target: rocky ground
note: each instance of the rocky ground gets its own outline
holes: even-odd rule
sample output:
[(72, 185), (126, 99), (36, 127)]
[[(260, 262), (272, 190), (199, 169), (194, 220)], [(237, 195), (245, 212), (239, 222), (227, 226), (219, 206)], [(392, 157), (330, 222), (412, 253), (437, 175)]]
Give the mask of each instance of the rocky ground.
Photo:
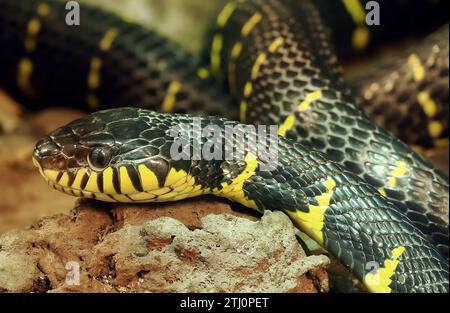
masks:
[(90, 202), (80, 204), (68, 214), (59, 214), (44, 218), (27, 229), (9, 232), (0, 237), (0, 290), (12, 292), (223, 292), (328, 292), (328, 278), (324, 267), (330, 262), (326, 256), (306, 256), (296, 239), (294, 226), (282, 212), (266, 212), (260, 221), (233, 212), (228, 204), (210, 199), (204, 200), (197, 199), (170, 204), (139, 206), (94, 204)]

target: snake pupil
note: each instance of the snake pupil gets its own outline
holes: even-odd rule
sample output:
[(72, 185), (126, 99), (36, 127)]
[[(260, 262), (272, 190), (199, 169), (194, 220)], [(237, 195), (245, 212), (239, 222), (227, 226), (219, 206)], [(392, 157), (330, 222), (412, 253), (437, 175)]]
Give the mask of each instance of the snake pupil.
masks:
[(88, 157), (88, 162), (91, 167), (96, 170), (100, 170), (105, 168), (109, 163), (111, 159), (111, 154), (109, 150), (104, 147), (95, 147), (91, 152)]

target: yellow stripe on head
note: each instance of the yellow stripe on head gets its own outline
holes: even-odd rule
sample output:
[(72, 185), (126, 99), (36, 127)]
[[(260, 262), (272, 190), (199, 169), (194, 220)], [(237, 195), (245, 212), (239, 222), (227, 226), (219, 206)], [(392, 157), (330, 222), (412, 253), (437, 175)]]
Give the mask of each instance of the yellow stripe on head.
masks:
[(57, 178), (59, 174), (59, 171), (53, 170), (44, 169), (43, 172), (44, 176), (48, 178), (50, 181), (55, 182), (56, 182)]
[(144, 191), (150, 191), (158, 188), (159, 187), (159, 183), (157, 177), (153, 171), (151, 170), (146, 166), (142, 164), (138, 166), (138, 169), (141, 180), (142, 186)]
[(103, 178), (103, 192), (106, 194), (116, 194), (117, 192), (115, 189), (113, 182), (113, 168), (111, 167), (107, 167), (103, 172), (102, 176)]
[(97, 176), (98, 176), (96, 172), (91, 172), (88, 180), (84, 189), (85, 190), (89, 192), (95, 193), (99, 193), (100, 192), (97, 181)]
[(74, 180), (71, 186), (74, 189), (81, 190), (81, 183), (83, 178), (87, 172), (88, 171), (84, 168), (80, 168), (77, 172)]
[(125, 166), (121, 166), (119, 169), (120, 179), (119, 178), (120, 184), (120, 190), (122, 194), (131, 194), (139, 192), (135, 188), (129, 176), (128, 170)]
[(62, 175), (58, 182), (59, 185), (66, 187), (68, 187), (69, 179), (69, 177), (68, 172), (65, 171)]

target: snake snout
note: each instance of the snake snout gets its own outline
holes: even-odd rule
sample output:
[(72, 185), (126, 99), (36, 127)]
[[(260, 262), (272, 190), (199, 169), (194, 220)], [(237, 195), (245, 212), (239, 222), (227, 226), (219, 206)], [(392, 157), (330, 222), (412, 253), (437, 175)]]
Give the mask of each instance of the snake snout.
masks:
[(65, 168), (66, 164), (66, 159), (61, 152), (61, 148), (54, 142), (50, 136), (46, 136), (37, 142), (37, 143), (33, 152), (33, 162), (37, 167), (41, 167), (43, 169), (55, 169), (60, 170)]
[(52, 140), (48, 135), (37, 142), (36, 146), (34, 150), (33, 156), (38, 160), (44, 157), (49, 157), (49, 156), (57, 154), (60, 150), (60, 149)]

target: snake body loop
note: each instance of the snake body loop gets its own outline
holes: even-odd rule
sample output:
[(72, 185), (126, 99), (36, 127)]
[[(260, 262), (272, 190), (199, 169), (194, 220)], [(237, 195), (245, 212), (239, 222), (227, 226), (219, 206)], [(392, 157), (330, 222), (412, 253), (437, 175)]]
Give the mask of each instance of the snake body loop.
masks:
[(68, 26), (65, 22), (66, 10), (64, 1), (50, 0), (43, 1), (31, 0), (20, 1), (12, 0), (0, 0), (0, 65), (2, 69), (0, 84), (5, 88), (17, 99), (33, 110), (49, 106), (62, 104), (94, 111), (99, 109), (126, 106), (134, 102), (141, 107), (168, 112), (183, 112), (219, 115), (234, 118), (236, 114), (227, 95), (216, 86), (214, 79), (202, 76), (197, 70), (197, 63), (194, 58), (178, 46), (160, 35), (139, 25), (127, 22), (115, 15), (83, 3), (79, 19), (83, 21), (79, 26)]
[(364, 67), (361, 71), (371, 73), (370, 77), (356, 73), (347, 77), (365, 110), (380, 125), (389, 130), (396, 136), (409, 144), (417, 145), (428, 148), (444, 146), (448, 145), (449, 87), (449, 25), (447, 24), (422, 41), (419, 45), (397, 54), (383, 58)]
[[(440, 249), (443, 254), (448, 258), (448, 177), (398, 139), (372, 122), (356, 104), (358, 102), (341, 77), (332, 45), (320, 42), (319, 38), (326, 28), (312, 0), (297, 2), (298, 12), (295, 17), (279, 0), (238, 2), (226, 25), (217, 29), (217, 33), (224, 38), (220, 67), (227, 76), (232, 90), (241, 104), (241, 117), (245, 122), (268, 125), (279, 124), (279, 134), (326, 154), (331, 160), (343, 164), (345, 168), (376, 188), (380, 193), (394, 203), (400, 212), (408, 216)], [(242, 31), (255, 16), (259, 16), (258, 21), (246, 35)], [(239, 55), (234, 54), (235, 45), (242, 45)], [(228, 69), (236, 67), (231, 73)]]

